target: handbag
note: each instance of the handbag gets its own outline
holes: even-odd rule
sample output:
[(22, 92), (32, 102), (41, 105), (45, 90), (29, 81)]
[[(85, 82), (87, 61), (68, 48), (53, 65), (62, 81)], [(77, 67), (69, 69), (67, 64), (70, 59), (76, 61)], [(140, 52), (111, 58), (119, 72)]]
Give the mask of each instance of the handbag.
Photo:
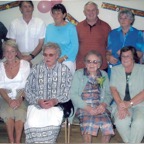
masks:
[[(64, 113), (64, 118), (66, 118), (70, 117), (70, 115), (72, 116), (74, 113), (74, 108), (73, 104), (71, 100), (68, 101), (63, 103), (59, 103), (56, 105), (54, 106), (58, 106), (61, 107)], [(71, 114), (72, 113), (72, 115)]]

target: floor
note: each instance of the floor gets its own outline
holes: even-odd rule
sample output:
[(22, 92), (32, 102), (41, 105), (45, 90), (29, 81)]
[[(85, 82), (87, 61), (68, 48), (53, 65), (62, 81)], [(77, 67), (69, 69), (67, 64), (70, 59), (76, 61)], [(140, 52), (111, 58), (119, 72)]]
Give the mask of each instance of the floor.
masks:
[[(80, 133), (79, 126), (72, 126), (71, 128), (70, 143), (82, 143), (82, 138)], [(5, 126), (3, 122), (0, 122), (0, 143), (8, 143), (8, 139)], [(116, 132), (115, 136), (112, 137), (110, 142), (113, 143), (122, 143), (122, 141), (119, 135), (115, 129), (115, 134)], [(62, 127), (58, 138), (57, 143), (65, 143), (64, 130), (64, 128)], [(93, 143), (100, 143), (101, 133), (99, 132), (98, 136), (93, 138)], [(22, 142), (23, 143), (25, 142), (24, 137), (25, 137), (23, 133)]]

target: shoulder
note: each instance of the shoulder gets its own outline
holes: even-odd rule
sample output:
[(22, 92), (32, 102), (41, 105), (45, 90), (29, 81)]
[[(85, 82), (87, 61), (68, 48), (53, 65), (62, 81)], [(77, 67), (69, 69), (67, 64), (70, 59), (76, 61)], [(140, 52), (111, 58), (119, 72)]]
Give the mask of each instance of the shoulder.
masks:
[(83, 77), (84, 75), (84, 69), (83, 68), (81, 69), (76, 70), (74, 75), (79, 77)]
[(46, 28), (50, 28), (54, 27), (54, 24), (52, 22), (50, 25), (49, 23), (46, 27)]
[(86, 20), (84, 20), (80, 22), (75, 26), (78, 28), (85, 25), (83, 24), (86, 23)]
[(37, 17), (33, 17), (32, 19), (37, 22), (42, 23), (43, 23), (45, 22), (41, 19)]
[(108, 75), (104, 70), (100, 70), (100, 71), (103, 77), (104, 76), (108, 76)]
[(17, 18), (13, 20), (12, 19), (11, 25), (15, 25), (20, 23), (22, 20), (22, 18)]
[(144, 65), (140, 64), (135, 64), (134, 67), (134, 69), (140, 70), (140, 71), (144, 72)]
[(30, 63), (27, 61), (22, 59), (21, 61), (20, 59), (20, 65), (21, 63), (23, 67), (29, 66), (30, 68)]

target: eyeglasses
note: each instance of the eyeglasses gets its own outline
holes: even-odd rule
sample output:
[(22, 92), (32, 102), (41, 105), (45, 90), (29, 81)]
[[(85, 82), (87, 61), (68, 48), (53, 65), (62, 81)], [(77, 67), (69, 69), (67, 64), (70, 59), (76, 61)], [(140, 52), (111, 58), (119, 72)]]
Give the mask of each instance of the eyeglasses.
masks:
[(49, 57), (47, 56), (52, 57), (56, 54), (51, 53), (49, 54), (44, 53), (43, 56), (45, 57)]
[(131, 59), (133, 57), (130, 55), (122, 55), (121, 58), (126, 59)]
[(92, 60), (86, 60), (87, 65), (88, 64), (92, 64), (90, 63), (97, 64), (101, 62), (99, 60), (95, 60), (91, 61)]

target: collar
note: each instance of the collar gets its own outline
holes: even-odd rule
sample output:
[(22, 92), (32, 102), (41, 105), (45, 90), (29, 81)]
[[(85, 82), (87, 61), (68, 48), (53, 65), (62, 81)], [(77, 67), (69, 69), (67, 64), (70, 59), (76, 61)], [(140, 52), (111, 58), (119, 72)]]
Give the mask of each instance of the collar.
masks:
[[(131, 31), (133, 31), (134, 30), (132, 26), (131, 25), (128, 32)], [(122, 31), (122, 27), (121, 26), (116, 30), (118, 31)]]
[(88, 26), (93, 27), (97, 25), (101, 24), (101, 20), (98, 18), (96, 23), (92, 26), (88, 24), (86, 18), (84, 21), (84, 26)]
[[(84, 68), (83, 71), (83, 75), (87, 76), (91, 75), (90, 74), (87, 69), (88, 68)], [(101, 72), (99, 71), (101, 70), (97, 70), (96, 74), (97, 73), (96, 75), (98, 76), (102, 76)]]

